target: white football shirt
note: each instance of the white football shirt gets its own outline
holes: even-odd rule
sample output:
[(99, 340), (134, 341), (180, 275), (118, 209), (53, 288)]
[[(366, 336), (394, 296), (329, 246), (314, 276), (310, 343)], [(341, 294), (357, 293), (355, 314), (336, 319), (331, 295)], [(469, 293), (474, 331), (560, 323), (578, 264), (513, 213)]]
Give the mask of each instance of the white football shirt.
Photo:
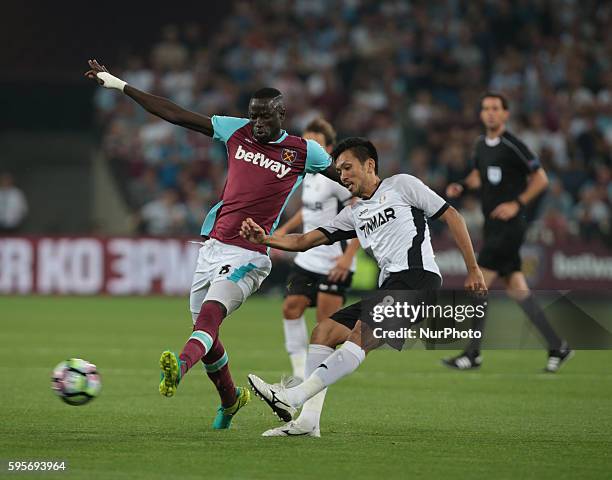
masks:
[[(303, 231), (308, 232), (328, 223), (341, 211), (347, 201), (351, 199), (351, 194), (346, 188), (334, 181), (320, 174), (306, 174), (302, 184), (302, 215)], [(335, 265), (337, 257), (341, 256), (346, 248), (346, 240), (330, 245), (323, 245), (297, 254), (294, 261), (296, 265), (306, 270), (326, 276)], [(354, 257), (350, 270), (354, 272), (356, 267), (356, 260)]]
[(420, 180), (413, 176), (405, 174), (398, 174), (383, 180), (370, 199), (361, 199), (353, 205), (345, 207), (333, 220), (319, 229), (333, 242), (358, 237), (362, 247), (375, 258), (380, 269), (379, 286), (383, 283), (390, 273), (413, 269), (423, 269), (441, 276), (435, 260), (426, 218), (437, 218), (445, 212), (448, 206), (444, 199), (434, 192)]

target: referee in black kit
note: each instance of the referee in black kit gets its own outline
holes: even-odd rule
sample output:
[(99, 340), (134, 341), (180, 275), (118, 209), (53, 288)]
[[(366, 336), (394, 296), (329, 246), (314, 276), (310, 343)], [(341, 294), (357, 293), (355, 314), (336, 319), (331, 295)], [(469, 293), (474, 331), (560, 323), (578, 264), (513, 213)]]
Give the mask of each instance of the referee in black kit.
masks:
[[(448, 185), (446, 193), (449, 198), (457, 198), (467, 190), (479, 190), (485, 222), (484, 227), (484, 244), (479, 254), (478, 261), (488, 289), (498, 276), (503, 279), (508, 295), (516, 300), (548, 344), (548, 361), (544, 371), (554, 373), (574, 353), (553, 330), (529, 289), (524, 275), (521, 271), (521, 260), (519, 251), (527, 228), (526, 207), (547, 189), (548, 179), (538, 159), (520, 140), (504, 128), (510, 113), (506, 97), (496, 93), (486, 93), (481, 97), (480, 116), (486, 130), (486, 135), (481, 135), (476, 142), (473, 155), (473, 168), (463, 182)], [(442, 360), (446, 366), (463, 370), (480, 367), (482, 360), (480, 353), (481, 338), (471, 340), (466, 350), (456, 357)], [(476, 322), (475, 329), (484, 331), (484, 317)]]

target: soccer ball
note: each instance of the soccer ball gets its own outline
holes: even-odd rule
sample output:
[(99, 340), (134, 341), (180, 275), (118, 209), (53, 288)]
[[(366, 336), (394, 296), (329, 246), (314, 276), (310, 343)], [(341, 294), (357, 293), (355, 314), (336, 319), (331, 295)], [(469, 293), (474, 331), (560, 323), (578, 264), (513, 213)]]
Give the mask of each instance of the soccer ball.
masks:
[(95, 365), (85, 360), (76, 358), (71, 358), (62, 362), (55, 367), (52, 376), (52, 389), (65, 403), (75, 406), (84, 405), (100, 394), (101, 389), (101, 380)]

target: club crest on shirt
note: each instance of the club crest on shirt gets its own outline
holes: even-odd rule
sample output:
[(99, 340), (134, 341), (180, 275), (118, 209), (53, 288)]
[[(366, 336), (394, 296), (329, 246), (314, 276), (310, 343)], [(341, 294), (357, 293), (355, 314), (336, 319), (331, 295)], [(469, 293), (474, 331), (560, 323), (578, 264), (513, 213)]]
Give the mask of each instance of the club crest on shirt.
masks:
[(291, 164), (297, 159), (297, 152), (294, 150), (283, 148), (281, 154), (281, 160), (286, 163)]
[(488, 179), (491, 184), (496, 185), (500, 183), (502, 179), (502, 171), (501, 167), (497, 166), (488, 166), (487, 169), (487, 175)]
[(386, 200), (386, 194), (384, 194), (380, 197), (379, 204), (383, 204)]

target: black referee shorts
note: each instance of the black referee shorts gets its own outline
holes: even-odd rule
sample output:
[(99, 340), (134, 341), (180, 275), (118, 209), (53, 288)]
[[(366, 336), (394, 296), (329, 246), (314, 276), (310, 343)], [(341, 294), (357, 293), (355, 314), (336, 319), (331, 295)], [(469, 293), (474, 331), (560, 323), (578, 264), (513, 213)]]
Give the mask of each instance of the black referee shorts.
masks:
[(352, 330), (355, 326), (358, 320), (366, 322), (370, 321), (369, 315), (364, 315), (363, 308), (367, 309), (367, 305), (372, 305), (380, 302), (384, 296), (383, 292), (391, 290), (398, 291), (404, 291), (410, 294), (413, 303), (417, 304), (421, 302), (431, 303), (435, 302), (435, 298), (431, 298), (431, 293), (437, 291), (441, 286), (442, 280), (440, 276), (432, 272), (421, 269), (412, 269), (390, 274), (380, 287), (369, 297), (361, 301), (343, 308), (332, 315), (331, 319), (347, 327)]
[(525, 235), (527, 228), (527, 221), (522, 216), (506, 221), (486, 219), (484, 227), (484, 242), (478, 256), (478, 264), (482, 267), (497, 272), (500, 276), (505, 277), (513, 273), (521, 270), (521, 264), (520, 249), (524, 241)]
[(344, 282), (330, 282), (326, 275), (315, 273), (304, 269), (294, 264), (288, 279), (286, 287), (285, 296), (294, 295), (300, 295), (305, 296), (311, 301), (310, 306), (313, 307), (317, 305), (317, 297), (319, 292), (328, 294), (341, 296), (344, 304), (346, 297), (346, 292), (350, 287), (352, 280), (353, 273), (351, 271)]

